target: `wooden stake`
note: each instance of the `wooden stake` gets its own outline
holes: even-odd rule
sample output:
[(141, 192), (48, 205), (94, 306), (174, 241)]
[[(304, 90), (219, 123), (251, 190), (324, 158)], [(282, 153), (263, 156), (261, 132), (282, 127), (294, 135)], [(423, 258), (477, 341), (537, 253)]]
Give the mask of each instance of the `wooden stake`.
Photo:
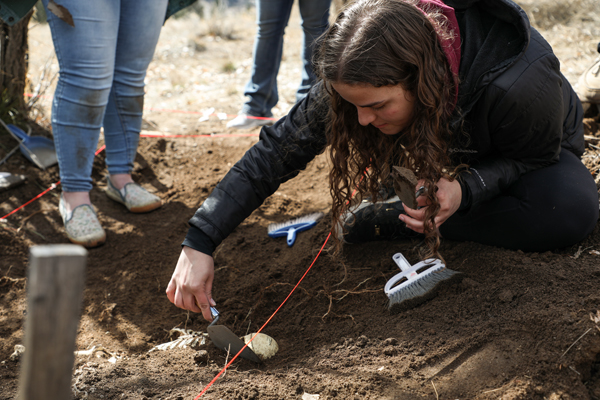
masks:
[(25, 353), (23, 357), (17, 400), (66, 400), (72, 398), (71, 384), (74, 359), (75, 339), (79, 322), (84, 284), (87, 250), (80, 245), (44, 245), (31, 247), (27, 286), (28, 290), (28, 304), (25, 328)]

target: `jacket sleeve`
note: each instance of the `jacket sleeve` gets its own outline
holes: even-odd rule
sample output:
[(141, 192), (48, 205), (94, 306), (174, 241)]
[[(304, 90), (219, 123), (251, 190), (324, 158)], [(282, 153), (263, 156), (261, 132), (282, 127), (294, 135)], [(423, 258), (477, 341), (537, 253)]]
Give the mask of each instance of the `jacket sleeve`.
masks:
[(295, 105), (289, 113), (272, 126), (262, 127), (259, 140), (231, 169), (189, 221), (190, 229), (184, 243), (194, 248), (195, 229), (199, 229), (211, 239), (215, 246), (219, 245), (238, 225), (263, 203), (265, 199), (276, 191), (281, 184), (297, 175), (312, 160), (325, 149), (327, 143), (325, 119), (328, 107), (320, 93), (321, 85), (317, 83), (303, 100)]
[(19, 22), (23, 17), (27, 15), (34, 6), (38, 0), (0, 0), (0, 19), (5, 23), (10, 26), (12, 26)]
[[(538, 47), (537, 51), (527, 51), (517, 63), (490, 83), (480, 101), (484, 102), (487, 112), (487, 123), (490, 135), (490, 153), (471, 165), (469, 169), (460, 174), (461, 184), (466, 185), (470, 194), (470, 207), (474, 207), (482, 202), (492, 199), (518, 180), (523, 174), (557, 162), (560, 151), (565, 117), (564, 94), (571, 91), (563, 91), (563, 85), (567, 83), (560, 72), (559, 62), (551, 52), (540, 52)], [(529, 47), (543, 46), (543, 43), (532, 42)], [(530, 54), (541, 54), (538, 58), (532, 59)], [(477, 107), (472, 111), (477, 112), (483, 110)]]

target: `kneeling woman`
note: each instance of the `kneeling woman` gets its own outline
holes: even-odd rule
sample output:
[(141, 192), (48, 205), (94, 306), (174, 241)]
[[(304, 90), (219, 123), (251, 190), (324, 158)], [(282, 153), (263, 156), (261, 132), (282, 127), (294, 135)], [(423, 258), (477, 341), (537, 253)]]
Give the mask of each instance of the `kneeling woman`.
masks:
[[(260, 139), (231, 170), (195, 214), (166, 294), (176, 306), (201, 313), (210, 321), (209, 304), (215, 305), (212, 295), (214, 268), (212, 253), (219, 243), (285, 181), (306, 167), (307, 163), (328, 147), (333, 166), (330, 175), (334, 224), (342, 240), (353, 243), (381, 239), (392, 239), (423, 234), (431, 252), (435, 254), (441, 237), (527, 251), (544, 251), (576, 244), (592, 232), (598, 218), (598, 192), (590, 173), (579, 160), (584, 150), (581, 103), (560, 71), (559, 62), (546, 41), (531, 26), (523, 10), (508, 0), (441, 1), (437, 0), (359, 0), (345, 8), (322, 38), (315, 62), (322, 81), (275, 126), (262, 128)], [(380, 188), (387, 183), (393, 165), (412, 169), (426, 190), (417, 209), (407, 208), (395, 197), (386, 198)], [(349, 208), (355, 187), (361, 198), (373, 199)]]

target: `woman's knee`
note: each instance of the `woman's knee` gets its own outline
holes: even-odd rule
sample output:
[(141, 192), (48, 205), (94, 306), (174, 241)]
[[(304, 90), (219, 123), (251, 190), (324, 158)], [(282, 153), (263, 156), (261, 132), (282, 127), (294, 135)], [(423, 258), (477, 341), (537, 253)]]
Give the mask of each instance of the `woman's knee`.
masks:
[(600, 204), (597, 190), (592, 193), (589, 191), (582, 193), (572, 193), (573, 197), (577, 199), (577, 204), (565, 211), (563, 234), (568, 237), (571, 237), (573, 243), (581, 241), (591, 233), (598, 222), (599, 214), (599, 206)]

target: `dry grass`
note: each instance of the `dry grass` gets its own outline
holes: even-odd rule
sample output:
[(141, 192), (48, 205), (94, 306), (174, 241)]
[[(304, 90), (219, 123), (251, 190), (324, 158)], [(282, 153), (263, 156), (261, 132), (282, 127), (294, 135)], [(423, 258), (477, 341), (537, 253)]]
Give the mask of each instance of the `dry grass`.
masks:
[(531, 21), (532, 25), (541, 30), (547, 30), (557, 25), (578, 26), (582, 24), (592, 23), (598, 26), (600, 21), (599, 9), (597, 0), (573, 0), (569, 1), (561, 0), (523, 0), (517, 2), (527, 13)]

